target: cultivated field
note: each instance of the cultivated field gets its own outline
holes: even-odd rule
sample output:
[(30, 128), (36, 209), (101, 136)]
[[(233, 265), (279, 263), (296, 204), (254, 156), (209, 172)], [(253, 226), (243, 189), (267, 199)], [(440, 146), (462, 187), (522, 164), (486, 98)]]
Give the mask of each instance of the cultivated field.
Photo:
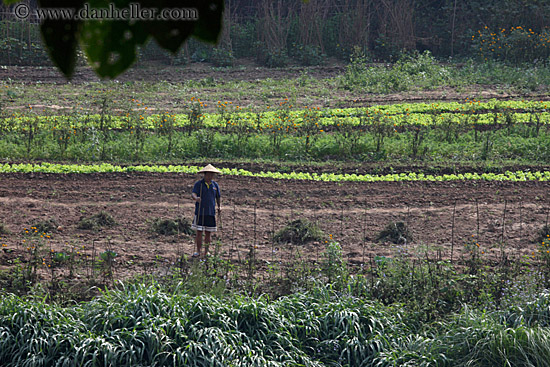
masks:
[[(409, 256), (425, 256), (450, 260), (452, 248), (454, 261), (462, 266), (471, 255), (465, 245), (474, 241), (486, 252), (485, 259), (498, 262), (502, 249), (509, 258), (522, 258), (537, 250), (536, 237), (548, 218), (548, 184), (544, 182), (415, 182), (343, 183), (223, 176), (218, 179), (223, 195), (223, 210), (221, 227), (215, 238), (220, 241), (220, 258), (234, 262), (244, 259), (253, 245), (259, 268), (265, 271), (269, 261), (292, 263), (297, 256), (312, 262), (319, 262), (325, 247), (324, 241), (315, 241), (302, 245), (281, 244), (274, 242), (271, 235), (295, 219), (309, 219), (342, 245), (344, 257), (352, 267), (368, 265), (375, 256), (394, 256), (405, 250)], [(185, 234), (166, 236), (153, 232), (152, 223), (158, 218), (174, 220), (183, 217), (191, 222), (194, 205), (190, 198), (190, 190), (200, 175), (135, 173), (125, 174), (3, 174), (0, 190), (1, 213), (5, 228), (13, 234), (1, 236), (4, 247), (0, 259), (3, 269), (13, 267), (14, 261), (28, 256), (28, 241), (37, 241), (36, 236), (25, 235), (25, 230), (40, 222), (55, 221), (55, 226), (43, 241), (43, 255), (50, 264), (49, 250), (66, 253), (79, 251), (79, 262), (88, 262), (96, 254), (112, 249), (118, 253), (113, 269), (117, 278), (127, 279), (146, 271), (166, 272), (168, 267), (175, 267), (182, 255), (191, 256), (194, 245), (193, 237)], [(407, 222), (413, 241), (396, 244), (375, 242), (376, 237), (390, 222)], [(118, 224), (99, 230), (78, 228), (80, 219), (102, 212), (109, 213)], [(90, 277), (90, 270), (82, 266), (76, 279)], [(50, 273), (42, 271), (41, 277), (48, 279)]]
[[(0, 124), (0, 360), (32, 366), (76, 365), (321, 366), (547, 365), (550, 264), (550, 124), (547, 68), (524, 70), (497, 64), (489, 77), (486, 65), (444, 65), (425, 55), (390, 68), (378, 65), (362, 73), (347, 66), (279, 69), (237, 68), (227, 69), (193, 65), (193, 74), (183, 74), (176, 68), (142, 68), (114, 82), (101, 82), (83, 68), (71, 83), (65, 82), (50, 68), (12, 67), (0, 70), (3, 77)], [(190, 193), (200, 167), (211, 162), (224, 173), (216, 178), (222, 192), (222, 213), (208, 259), (191, 259), (195, 241), (189, 227), (193, 209)]]

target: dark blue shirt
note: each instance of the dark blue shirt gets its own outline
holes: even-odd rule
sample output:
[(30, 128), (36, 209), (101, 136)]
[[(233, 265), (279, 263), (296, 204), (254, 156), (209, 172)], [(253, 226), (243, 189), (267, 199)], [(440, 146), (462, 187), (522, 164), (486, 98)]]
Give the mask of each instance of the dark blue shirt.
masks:
[(192, 192), (201, 197), (201, 201), (195, 203), (195, 215), (215, 216), (215, 212), (216, 198), (220, 198), (220, 190), (218, 185), (213, 179), (209, 185), (208, 185), (204, 179), (197, 181), (194, 185)]

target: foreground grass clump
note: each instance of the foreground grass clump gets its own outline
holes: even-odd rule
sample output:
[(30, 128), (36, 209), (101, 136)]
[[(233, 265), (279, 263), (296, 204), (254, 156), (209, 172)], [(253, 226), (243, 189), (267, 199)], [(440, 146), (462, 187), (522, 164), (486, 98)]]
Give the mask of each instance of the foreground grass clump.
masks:
[(115, 291), (107, 291), (95, 300), (70, 307), (48, 305), (37, 299), (22, 299), (11, 294), (0, 299), (0, 358), (5, 366), (55, 366), (59, 365), (114, 366), (171, 366), (175, 365), (196, 366), (428, 366), (484, 366), (503, 365), (544, 366), (550, 357), (550, 331), (547, 327), (550, 307), (550, 295), (542, 293), (532, 302), (500, 311), (481, 312), (468, 308), (444, 321), (424, 326), (423, 330), (409, 325), (405, 313), (398, 307), (389, 307), (357, 297), (348, 292), (337, 292), (328, 287), (317, 287), (308, 292), (270, 300), (266, 297), (248, 298), (234, 294), (226, 297), (216, 297), (208, 295), (191, 296), (185, 293), (181, 284), (169, 292), (156, 285), (131, 285)]
[(218, 299), (206, 295), (194, 297), (178, 292), (166, 293), (156, 287), (136, 286), (108, 293), (88, 303), (65, 309), (32, 301), (24, 301), (14, 296), (5, 297), (0, 303), (0, 358), (7, 366), (24, 365), (51, 366), (55, 365), (130, 366), (140, 365), (251, 366), (315, 366), (353, 364), (357, 361), (373, 361), (381, 347), (386, 343), (384, 335), (386, 329), (396, 327), (397, 319), (384, 309), (354, 298), (335, 298), (330, 292), (319, 290), (314, 294), (298, 295), (273, 301), (264, 298), (252, 299), (235, 296), (228, 299)]

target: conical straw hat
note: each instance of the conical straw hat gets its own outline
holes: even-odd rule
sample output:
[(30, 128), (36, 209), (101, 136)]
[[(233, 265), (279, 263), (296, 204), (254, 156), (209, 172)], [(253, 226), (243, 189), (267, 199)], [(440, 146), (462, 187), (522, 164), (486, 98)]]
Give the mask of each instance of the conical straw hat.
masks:
[(202, 169), (203, 170), (198, 171), (198, 173), (202, 173), (211, 172), (221, 174), (221, 171), (220, 171), (210, 164), (209, 164)]

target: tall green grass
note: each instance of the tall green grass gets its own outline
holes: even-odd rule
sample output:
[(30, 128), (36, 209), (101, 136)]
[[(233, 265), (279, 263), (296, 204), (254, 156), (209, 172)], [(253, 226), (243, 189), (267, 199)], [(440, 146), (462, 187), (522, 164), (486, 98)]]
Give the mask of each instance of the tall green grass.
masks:
[(220, 299), (205, 295), (192, 297), (180, 292), (166, 293), (154, 286), (131, 286), (122, 290), (109, 292), (90, 302), (67, 308), (21, 299), (14, 296), (5, 297), (0, 303), (0, 359), (8, 366), (134, 366), (138, 365), (233, 366), (293, 366), (358, 365), (356, 361), (373, 361), (380, 350), (387, 344), (385, 333), (400, 327), (397, 319), (383, 308), (356, 298), (339, 298), (324, 289), (311, 294), (292, 296), (273, 301), (263, 297), (256, 299), (234, 296), (227, 299)]
[(184, 286), (177, 286), (170, 292), (157, 285), (147, 285), (131, 285), (107, 292), (92, 301), (69, 307), (45, 304), (39, 299), (22, 299), (15, 296), (5, 296), (0, 301), (0, 359), (4, 366), (495, 366), (547, 366), (550, 360), (550, 330), (548, 326), (550, 310), (550, 296), (542, 293), (533, 301), (504, 310), (487, 312), (465, 307), (461, 312), (435, 324), (412, 326), (402, 308), (387, 306), (326, 287), (317, 287), (306, 293), (292, 295), (274, 300), (264, 296), (253, 298), (233, 294), (223, 298), (207, 295), (191, 296), (183, 292)]
[(421, 54), (404, 55), (390, 67), (382, 66), (370, 66), (364, 56), (353, 57), (345, 72), (338, 80), (339, 87), (350, 90), (384, 94), (389, 93), (428, 90), (444, 87), (459, 88), (466, 88), (475, 85), (491, 85), (518, 92), (547, 91), (550, 84), (550, 67), (542, 65), (525, 64), (521, 66), (517, 66), (495, 61), (477, 62), (471, 59), (461, 64), (447, 64), (439, 62), (427, 51)]

